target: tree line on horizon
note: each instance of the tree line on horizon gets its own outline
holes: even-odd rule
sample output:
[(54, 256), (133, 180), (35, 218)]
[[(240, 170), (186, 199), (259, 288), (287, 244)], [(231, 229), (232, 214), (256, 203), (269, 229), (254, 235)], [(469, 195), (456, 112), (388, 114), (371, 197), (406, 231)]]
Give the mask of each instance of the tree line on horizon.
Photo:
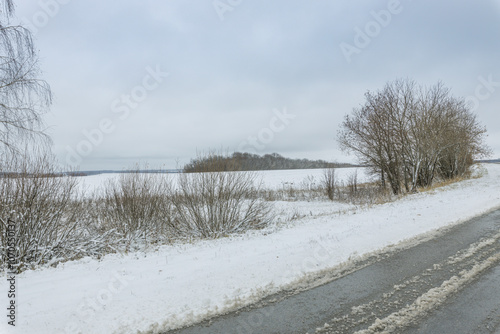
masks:
[(277, 153), (260, 155), (256, 154), (241, 152), (235, 152), (231, 154), (225, 154), (212, 152), (208, 154), (199, 156), (188, 163), (183, 167), (183, 171), (188, 173), (193, 172), (228, 171), (245, 171), (268, 170), (301, 169), (335, 168), (346, 167), (352, 167), (353, 165), (345, 163), (328, 162), (323, 160), (295, 159), (284, 157)]

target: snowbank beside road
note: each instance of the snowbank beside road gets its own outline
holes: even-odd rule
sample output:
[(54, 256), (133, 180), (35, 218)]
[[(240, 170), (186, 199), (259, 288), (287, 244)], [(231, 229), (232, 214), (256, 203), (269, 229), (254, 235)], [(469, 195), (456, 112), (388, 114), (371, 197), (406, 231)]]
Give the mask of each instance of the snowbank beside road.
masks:
[[(325, 206), (336, 204), (321, 202), (293, 202), (290, 206), (307, 207), (311, 214), (294, 222), (293, 226), (272, 231), (257, 231), (229, 238), (163, 247), (156, 252), (106, 256), (100, 261), (89, 259), (62, 264), (56, 268), (25, 272), (17, 276), (17, 309), (15, 329), (8, 325), (6, 315), (0, 324), (0, 333), (116, 333), (159, 332), (249, 303), (282, 287), (322, 270), (334, 267), (347, 260), (355, 254), (362, 255), (439, 228), (460, 222), (500, 206), (500, 165), (484, 165), (488, 173), (478, 179), (470, 180), (431, 191), (405, 197), (399, 201), (362, 209), (345, 214), (326, 213)], [(0, 283), (0, 305), (8, 306), (7, 293), (8, 289), (7, 280), (2, 276)]]

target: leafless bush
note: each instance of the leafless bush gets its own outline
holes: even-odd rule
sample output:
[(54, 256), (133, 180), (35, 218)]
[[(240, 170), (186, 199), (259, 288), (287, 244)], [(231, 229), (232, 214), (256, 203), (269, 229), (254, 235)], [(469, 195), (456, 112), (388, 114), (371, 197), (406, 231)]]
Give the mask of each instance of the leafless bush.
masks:
[(349, 175), (347, 183), (348, 189), (351, 196), (351, 197), (355, 197), (357, 195), (358, 191), (358, 177), (357, 170), (356, 170), (351, 174)]
[(96, 211), (98, 216), (96, 229), (103, 233), (115, 234), (114, 239), (118, 236), (125, 242), (127, 251), (136, 242), (155, 243), (169, 238), (169, 228), (172, 215), (172, 207), (170, 199), (171, 189), (170, 178), (167, 174), (147, 173), (142, 173), (138, 166), (134, 172), (122, 173), (119, 177), (108, 181), (101, 192), (104, 195), (95, 195), (94, 200)]
[(324, 169), (323, 174), (323, 181), (322, 179), (324, 189), (329, 199), (333, 201), (334, 199), (336, 184), (335, 172), (335, 168), (327, 168), (329, 169)]
[(321, 201), (327, 198), (332, 201), (345, 202), (360, 205), (365, 205), (384, 203), (393, 199), (390, 190), (381, 186), (379, 182), (367, 182), (359, 183), (358, 170), (355, 170), (344, 180), (337, 178), (336, 170), (328, 169), (324, 169), (321, 177), (318, 182), (312, 177), (305, 178), (302, 182), (296, 183), (289, 183), (283, 184), (281, 188), (275, 189), (263, 189), (259, 191), (258, 197), (266, 201), (306, 201), (317, 200)]
[(75, 230), (74, 237), (78, 239), (72, 244), (76, 244), (81, 256), (91, 256), (96, 258), (100, 258), (106, 254), (118, 252), (125, 250), (123, 246), (125, 238), (116, 231), (100, 223), (100, 214), (99, 209), (102, 204), (102, 198), (96, 196), (92, 197), (87, 194), (86, 196), (80, 196), (78, 199), (71, 202), (69, 210), (72, 210), (78, 218), (78, 225)]
[(207, 170), (199, 173), (183, 173), (179, 175), (177, 189), (173, 199), (173, 205), (175, 209), (175, 214), (171, 225), (178, 236), (183, 237), (217, 238), (232, 233), (240, 233), (250, 229), (262, 228), (272, 220), (270, 204), (256, 197), (259, 190), (255, 172), (246, 171), (238, 172), (225, 172), (217, 165), (215, 159), (210, 159), (213, 163), (210, 167), (211, 171)]
[(6, 256), (7, 243), (6, 232), (8, 220), (15, 222), (15, 231), (12, 235), (16, 250), (17, 270), (22, 270), (28, 266), (48, 263), (63, 259), (71, 259), (79, 256), (78, 247), (81, 241), (76, 237), (77, 211), (71, 210), (70, 205), (76, 196), (75, 189), (77, 183), (76, 178), (59, 174), (52, 157), (46, 153), (36, 156), (23, 155), (23, 158), (10, 157), (1, 167), (0, 186), (1, 193), (0, 202), (0, 217), (2, 221), (0, 228), (0, 245), (2, 257), (2, 265), (6, 264)]

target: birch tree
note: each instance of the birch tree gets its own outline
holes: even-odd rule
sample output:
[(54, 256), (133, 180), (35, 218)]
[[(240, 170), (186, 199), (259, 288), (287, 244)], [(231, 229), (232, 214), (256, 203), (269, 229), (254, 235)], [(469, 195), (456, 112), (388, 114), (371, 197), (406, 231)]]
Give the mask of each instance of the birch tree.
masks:
[(31, 32), (27, 29), (18, 25), (10, 25), (10, 20), (14, 14), (14, 5), (12, 0), (0, 0), (0, 126), (0, 140), (1, 152), (19, 152), (21, 148), (27, 141), (32, 142), (36, 138), (38, 144), (51, 141), (44, 131), (43, 115), (48, 109), (52, 101), (52, 95), (49, 85), (44, 81), (40, 79), (40, 71), (37, 53), (35, 49)]

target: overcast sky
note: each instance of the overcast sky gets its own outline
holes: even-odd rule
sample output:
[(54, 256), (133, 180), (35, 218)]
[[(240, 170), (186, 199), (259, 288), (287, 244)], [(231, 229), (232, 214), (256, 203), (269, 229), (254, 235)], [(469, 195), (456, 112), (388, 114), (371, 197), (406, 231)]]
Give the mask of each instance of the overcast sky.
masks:
[(58, 0), (22, 1), (17, 0), (16, 16), (35, 33), (44, 79), (51, 85), (55, 98), (51, 112), (46, 119), (60, 163), (78, 164), (82, 170), (127, 168), (137, 162), (148, 162), (152, 165), (173, 168), (207, 149), (243, 150), (260, 154), (276, 152), (288, 157), (347, 161), (355, 159), (339, 152), (335, 137), (343, 116), (362, 103), (365, 91), (381, 89), (386, 82), (405, 76), (427, 85), (442, 80), (454, 95), (465, 97), (473, 104), (479, 119), (489, 130), (488, 144), (494, 149), (494, 157), (500, 157), (500, 0), (483, 1), (447, 0), (391, 1), (205, 0), (134, 1)]

